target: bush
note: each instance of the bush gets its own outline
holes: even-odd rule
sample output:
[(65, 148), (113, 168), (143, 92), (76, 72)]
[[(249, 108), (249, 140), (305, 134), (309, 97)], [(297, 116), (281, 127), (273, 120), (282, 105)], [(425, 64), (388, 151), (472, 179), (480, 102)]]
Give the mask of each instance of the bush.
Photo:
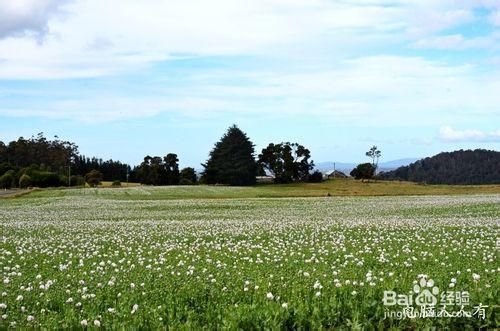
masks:
[(323, 175), (320, 171), (316, 171), (309, 175), (308, 181), (312, 183), (319, 183), (323, 181)]
[(102, 173), (99, 171), (94, 169), (85, 175), (85, 180), (91, 187), (95, 187), (100, 184), (101, 180), (102, 182), (103, 177)]
[(32, 184), (33, 186), (44, 187), (56, 187), (60, 185), (60, 181), (59, 177), (56, 173), (45, 171), (39, 171), (33, 170), (29, 173), (31, 173), (31, 178)]
[(115, 187), (120, 187), (121, 185), (121, 181), (119, 180), (115, 180), (112, 182), (112, 186)]
[(362, 163), (364, 164), (359, 164), (356, 168), (351, 171), (350, 175), (356, 179), (372, 179), (375, 173), (375, 167), (370, 163)]
[[(180, 171), (180, 180), (179, 184), (182, 185), (193, 185), (197, 183), (197, 178), (196, 171), (193, 169), (195, 168), (187, 167)], [(182, 183), (183, 181), (184, 183), (184, 184)], [(183, 180), (184, 178), (184, 182)]]
[(13, 187), (15, 183), (15, 178), (9, 171), (0, 177), (0, 188), (5, 189), (9, 189)]
[(11, 164), (6, 162), (2, 162), (1, 164), (0, 162), (0, 176), (4, 174), (8, 171), (10, 170), (14, 170), (16, 168)]
[(181, 178), (180, 183), (179, 181), (179, 185), (194, 185), (194, 183), (190, 180), (186, 178)]
[(78, 175), (72, 175), (71, 178), (71, 186), (83, 186), (85, 183), (85, 181), (83, 177)]
[(69, 184), (68, 177), (69, 176), (63, 175), (59, 175), (59, 182), (61, 186), (67, 186)]
[(30, 186), (31, 184), (31, 177), (29, 175), (25, 174), (21, 176), (19, 180), (19, 187), (23, 189), (24, 189)]

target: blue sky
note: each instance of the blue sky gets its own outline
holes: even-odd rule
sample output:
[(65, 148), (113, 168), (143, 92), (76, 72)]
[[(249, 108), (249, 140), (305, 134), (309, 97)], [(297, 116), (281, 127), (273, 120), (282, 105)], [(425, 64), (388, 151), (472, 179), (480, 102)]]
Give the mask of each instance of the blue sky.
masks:
[(311, 0), (255, 0), (251, 2), (234, 0), (133, 1), (129, 0), (30, 0), (0, 1), (0, 140), (7, 142), (21, 136), (30, 136), (40, 131), (76, 142), (83, 154), (116, 159), (136, 164), (146, 155), (179, 154), (181, 165), (198, 167), (229, 125), (236, 123), (249, 135), (259, 151), (270, 142), (291, 141), (300, 143), (309, 148), (315, 161), (363, 162), (365, 151), (375, 143), (382, 151), (384, 161), (408, 157), (419, 157), (462, 148), (500, 148), (500, 1), (357, 0), (333, 1)]

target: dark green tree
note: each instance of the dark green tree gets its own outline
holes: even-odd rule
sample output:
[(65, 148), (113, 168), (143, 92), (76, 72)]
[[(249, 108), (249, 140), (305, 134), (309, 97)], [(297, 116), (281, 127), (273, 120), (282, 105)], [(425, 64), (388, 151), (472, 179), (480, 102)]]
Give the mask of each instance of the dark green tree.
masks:
[(15, 186), (15, 178), (12, 172), (13, 171), (7, 171), (6, 173), (1, 176), (0, 177), (0, 188), (3, 189), (9, 189)]
[(144, 184), (149, 185), (178, 185), (180, 180), (179, 173), (178, 159), (176, 154), (171, 153), (162, 158), (157, 156), (146, 156), (141, 164), (134, 171), (139, 181)]
[(110, 181), (119, 180), (123, 182), (127, 181), (127, 173), (131, 174), (131, 167), (127, 164), (122, 163), (111, 159), (106, 161), (95, 157), (89, 158), (82, 155), (78, 155), (73, 159), (71, 169), (72, 174), (84, 175), (94, 169), (99, 170), (103, 175), (103, 180)]
[(47, 171), (59, 173), (65, 172), (73, 157), (77, 156), (77, 146), (73, 143), (66, 141), (61, 141), (56, 135), (54, 140), (49, 140), (44, 137), (43, 133), (39, 133), (36, 137), (32, 137), (28, 140), (21, 137), (16, 141), (12, 141), (6, 146), (0, 148), (0, 157), (3, 158), (0, 162), (8, 162), (19, 168), (27, 167), (33, 164), (43, 165)]
[(0, 176), (4, 174), (6, 172), (10, 170), (15, 170), (15, 167), (11, 164), (6, 162), (2, 162), (1, 164), (0, 162)]
[(400, 167), (398, 169), (380, 174), (381, 179), (396, 180), (400, 180), (433, 184), (500, 184), (500, 152), (491, 150), (478, 149), (474, 150), (461, 150), (450, 152), (443, 152), (431, 157), (425, 158), (417, 161), (407, 166)]
[(275, 144), (271, 143), (265, 148), (264, 148), (259, 156), (259, 164), (260, 168), (259, 173), (262, 174), (269, 172), (275, 177), (274, 181), (277, 183), (288, 183), (296, 181), (307, 181), (309, 176), (309, 171), (313, 169), (314, 165), (313, 161), (310, 161), (310, 151), (301, 144), (285, 142), (286, 143)]
[(163, 162), (164, 160), (165, 176), (166, 176), (165, 180), (165, 184), (168, 185), (178, 185), (180, 180), (179, 165), (178, 166), (179, 159), (177, 158), (177, 154), (171, 153), (169, 153), (164, 157)]
[(144, 157), (143, 161), (136, 169), (136, 175), (138, 180), (143, 184), (148, 185), (152, 185), (151, 170), (151, 162), (152, 158), (148, 155)]
[[(3, 163), (7, 161), (7, 147), (1, 140), (0, 142), (0, 164)], [(2, 174), (4, 174), (0, 172), (0, 176)]]
[(369, 163), (362, 163), (364, 164), (360, 164), (350, 172), (350, 175), (356, 179), (372, 179), (375, 174), (375, 167), (373, 164)]
[(185, 167), (187, 168), (183, 168), (180, 172), (180, 184), (183, 185), (193, 185), (197, 183), (197, 176), (195, 171), (194, 168), (190, 167)]
[(256, 183), (257, 165), (254, 156), (254, 146), (245, 133), (239, 129), (235, 124), (229, 128), (220, 141), (216, 143), (213, 149), (210, 153), (207, 162), (202, 166), (205, 168), (202, 175), (202, 181), (206, 184), (223, 184), (239, 186), (252, 185)]
[(323, 174), (319, 171), (317, 170), (311, 174), (308, 179), (309, 182), (312, 183), (319, 183), (323, 181)]

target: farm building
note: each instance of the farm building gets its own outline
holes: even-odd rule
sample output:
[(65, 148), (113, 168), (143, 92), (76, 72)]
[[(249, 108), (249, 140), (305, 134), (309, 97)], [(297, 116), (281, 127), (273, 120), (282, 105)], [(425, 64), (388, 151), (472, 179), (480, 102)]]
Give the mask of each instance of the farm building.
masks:
[(328, 180), (329, 179), (338, 178), (348, 178), (348, 176), (342, 172), (337, 170), (336, 170), (327, 175)]

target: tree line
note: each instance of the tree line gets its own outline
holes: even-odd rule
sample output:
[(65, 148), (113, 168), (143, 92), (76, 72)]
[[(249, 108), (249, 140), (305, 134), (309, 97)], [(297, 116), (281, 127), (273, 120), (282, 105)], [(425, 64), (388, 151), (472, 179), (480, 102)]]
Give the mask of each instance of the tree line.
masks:
[(254, 145), (243, 131), (233, 124), (210, 151), (208, 160), (202, 165), (204, 169), (199, 176), (193, 167), (179, 168), (179, 159), (176, 153), (169, 153), (162, 157), (146, 155), (139, 165), (134, 167), (122, 162), (110, 159), (105, 161), (99, 158), (80, 155), (76, 144), (60, 140), (56, 135), (52, 141), (48, 139), (41, 133), (28, 139), (22, 137), (7, 144), (0, 141), (0, 188), (36, 186), (40, 187), (78, 185), (88, 184), (94, 186), (103, 181), (112, 181), (116, 186), (125, 181), (137, 182), (147, 185), (192, 185), (200, 183), (230, 185), (252, 185), (256, 183), (256, 176), (271, 175), (276, 183), (287, 183), (299, 181), (322, 181), (322, 174), (318, 172), (310, 173), (314, 166), (309, 150), (300, 144), (285, 142), (269, 144), (257, 157), (255, 154)]
[[(297, 143), (286, 142), (270, 143), (256, 156), (255, 146), (246, 134), (234, 124), (225, 133), (209, 153), (207, 161), (202, 164), (204, 170), (199, 174), (191, 167), (180, 169), (178, 154), (169, 153), (162, 157), (146, 155), (139, 165), (134, 167), (116, 160), (104, 160), (79, 154), (78, 146), (72, 142), (60, 140), (56, 135), (52, 141), (48, 139), (41, 133), (28, 139), (22, 137), (7, 144), (0, 141), (0, 188), (37, 186), (37, 187), (89, 185), (96, 186), (102, 181), (111, 181), (116, 186), (125, 181), (136, 182), (148, 185), (178, 185), (213, 184), (242, 186), (255, 184), (258, 176), (266, 176), (276, 183), (309, 182), (322, 182), (323, 174), (318, 171), (313, 171), (314, 165), (309, 149)], [(500, 153), (486, 150), (460, 151), (439, 154), (431, 158), (427, 158), (393, 171), (377, 174), (378, 161), (382, 152), (374, 145), (365, 155), (371, 159), (371, 163), (361, 163), (349, 174), (356, 179), (370, 179), (374, 178), (420, 182), (432, 184), (483, 184), (500, 182)]]
[(407, 166), (399, 167), (398, 169), (380, 174), (380, 178), (388, 180), (400, 180), (418, 182), (430, 184), (496, 184), (500, 183), (500, 152), (489, 150), (478, 149), (474, 150), (462, 150), (451, 152), (445, 152), (415, 162)]

